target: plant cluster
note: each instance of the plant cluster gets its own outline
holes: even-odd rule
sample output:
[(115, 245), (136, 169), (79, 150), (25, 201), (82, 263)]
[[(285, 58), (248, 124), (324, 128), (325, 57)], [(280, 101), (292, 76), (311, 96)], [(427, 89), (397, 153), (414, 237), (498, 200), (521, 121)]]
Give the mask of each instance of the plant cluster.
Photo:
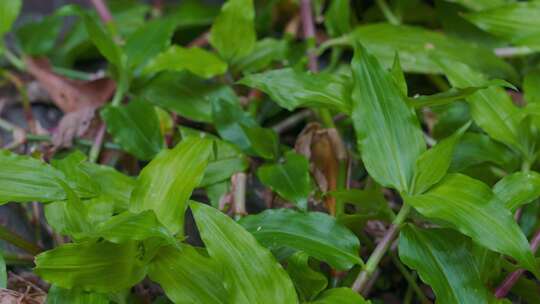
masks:
[[(7, 98), (22, 106), (24, 122), (0, 117), (0, 126), (11, 138), (0, 152), (0, 204), (25, 210), (36, 236), (19, 236), (2, 220), (0, 239), (19, 247), (0, 254), (0, 302), (4, 303), (231, 303), (340, 304), (382, 303), (540, 303), (540, 270), (535, 254), (540, 242), (540, 178), (538, 156), (540, 131), (540, 2), (507, 0), (367, 1), (331, 0), (227, 0), (218, 6), (195, 0), (172, 5), (157, 1), (147, 4), (133, 0), (89, 1), (90, 6), (65, 5), (38, 21), (16, 22), (23, 0), (0, 0), (0, 22), (3, 92), (17, 91)], [(45, 127), (33, 111), (38, 103), (49, 100), (63, 115), (51, 128)], [(33, 84), (46, 93), (35, 98)]]

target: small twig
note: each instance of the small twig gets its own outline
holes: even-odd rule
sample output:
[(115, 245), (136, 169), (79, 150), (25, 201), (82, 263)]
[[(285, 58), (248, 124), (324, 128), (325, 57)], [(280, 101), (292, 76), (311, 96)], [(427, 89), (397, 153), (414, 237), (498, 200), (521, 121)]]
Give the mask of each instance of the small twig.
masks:
[(496, 56), (504, 58), (509, 57), (519, 56), (523, 56), (528, 55), (534, 52), (535, 51), (527, 47), (523, 46), (524, 47), (508, 47), (496, 48), (493, 50), (496, 55)]
[(93, 5), (98, 13), (102, 21), (106, 24), (107, 24), (113, 21), (112, 15), (109, 10), (107, 6), (104, 2), (103, 0), (90, 0), (90, 1)]
[[(518, 269), (509, 274), (504, 280), (497, 288), (495, 291), (495, 297), (500, 299), (506, 296), (513, 286), (524, 273), (526, 271), (523, 269)], [(530, 243), (531, 249), (533, 253), (536, 253), (540, 244), (540, 229), (535, 232), (535, 233)]]
[(209, 38), (210, 32), (208, 31), (206, 31), (196, 38), (190, 42), (189, 42), (187, 46), (190, 47), (203, 47), (208, 45), (209, 43)]
[(103, 121), (100, 125), (96, 135), (92, 146), (89, 153), (89, 162), (93, 163), (97, 162), (103, 143), (106, 130), (106, 127), (104, 122)]
[(313, 115), (312, 111), (308, 109), (304, 109), (294, 114), (289, 116), (285, 119), (274, 125), (272, 128), (275, 132), (279, 134), (283, 133), (293, 127), (299, 123), (312, 116)]
[(233, 182), (233, 190), (234, 188), (233, 197), (233, 211), (235, 219), (238, 219), (247, 214), (246, 209), (245, 202), (246, 192), (247, 174), (244, 172), (241, 172), (234, 174), (232, 178)]
[(0, 225), (0, 239), (1, 239), (18, 247), (34, 255), (35, 255), (39, 254), (42, 250), (40, 247), (26, 240), (17, 234)]
[(6, 264), (11, 265), (32, 265), (34, 262), (34, 256), (27, 254), (16, 254), (5, 252), (0, 252), (0, 253), (4, 258)]
[(393, 241), (399, 232), (399, 228), (405, 220), (407, 216), (410, 211), (410, 206), (405, 204), (402, 207), (400, 211), (386, 232), (382, 239), (377, 245), (375, 249), (370, 256), (365, 266), (364, 270), (360, 272), (353, 284), (352, 289), (360, 293), (362, 291), (369, 280), (370, 276), (374, 273), (380, 261), (387, 251)]
[(398, 17), (396, 17), (394, 13), (391, 10), (389, 6), (385, 0), (376, 0), (376, 3), (379, 8), (389, 23), (395, 25), (399, 25), (401, 22)]

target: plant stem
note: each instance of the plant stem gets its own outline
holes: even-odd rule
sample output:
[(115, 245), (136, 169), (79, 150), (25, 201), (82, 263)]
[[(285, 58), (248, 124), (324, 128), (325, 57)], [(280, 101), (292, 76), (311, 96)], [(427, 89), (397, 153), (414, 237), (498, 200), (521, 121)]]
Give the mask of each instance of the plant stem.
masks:
[(97, 162), (101, 149), (103, 142), (106, 129), (105, 123), (102, 122), (100, 125), (96, 135), (93, 143), (89, 152), (89, 162), (93, 163)]
[(245, 199), (246, 194), (247, 174), (244, 172), (239, 172), (234, 175), (233, 178), (234, 189), (233, 198), (233, 210), (234, 216), (236, 220), (240, 219), (240, 218), (248, 213), (246, 212)]
[[(503, 298), (506, 296), (513, 286), (524, 273), (526, 271), (523, 269), (518, 269), (509, 274), (504, 280), (497, 288), (495, 291), (495, 298)], [(536, 253), (540, 244), (540, 229), (535, 232), (532, 238), (530, 244), (532, 252)]]
[(362, 270), (356, 279), (353, 284), (352, 289), (360, 293), (363, 289), (365, 285), (368, 281), (370, 277), (376, 269), (380, 261), (386, 252), (397, 235), (400, 227), (403, 223), (407, 217), (411, 209), (410, 205), (404, 204), (399, 212), (386, 232), (382, 240), (379, 242), (366, 263), (363, 272)]
[(32, 255), (36, 255), (40, 253), (42, 250), (40, 247), (26, 240), (17, 234), (0, 225), (0, 239), (1, 239), (14, 245), (32, 254)]
[(498, 48), (494, 49), (494, 54), (495, 52), (496, 56), (504, 58), (509, 57), (520, 56), (524, 56), (530, 54), (534, 52), (535, 51), (527, 47), (501, 47), (503, 48)]
[(18, 57), (13, 53), (6, 47), (3, 51), (4, 51), (4, 55), (7, 60), (15, 67), (20, 71), (24, 71), (26, 67), (25, 68), (25, 63)]
[(111, 14), (107, 6), (104, 2), (103, 0), (90, 0), (93, 5), (98, 13), (101, 19), (105, 24), (110, 23), (113, 19)]
[(284, 132), (288, 130), (293, 127), (307, 118), (311, 117), (313, 113), (309, 110), (308, 109), (304, 109), (290, 116), (276, 124), (277, 125), (272, 126), (272, 128), (275, 132), (279, 134)]
[(4, 252), (0, 252), (0, 253), (3, 257), (7, 265), (32, 265), (34, 261), (34, 257), (32, 255), (24, 254), (16, 254)]
[(396, 17), (394, 13), (391, 10), (389, 6), (385, 0), (376, 0), (376, 3), (379, 8), (389, 23), (395, 25), (399, 25), (401, 22), (398, 17)]
[(313, 20), (311, 0), (301, 0), (300, 5), (300, 12), (304, 37), (304, 38), (308, 44), (308, 48), (307, 52), (308, 58), (308, 63), (310, 71), (314, 72), (318, 72), (318, 65), (317, 56), (315, 48), (316, 47), (315, 30), (315, 26)]

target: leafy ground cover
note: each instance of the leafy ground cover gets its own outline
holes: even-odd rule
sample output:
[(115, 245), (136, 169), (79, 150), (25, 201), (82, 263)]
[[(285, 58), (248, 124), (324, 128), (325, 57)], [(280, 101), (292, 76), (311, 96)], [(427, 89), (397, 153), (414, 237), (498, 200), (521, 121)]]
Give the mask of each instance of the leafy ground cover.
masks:
[[(539, 270), (536, 254), (540, 241), (540, 179), (538, 155), (540, 136), (540, 1), (398, 0), (394, 1), (304, 0), (228, 0), (218, 4), (195, 0), (178, 3), (91, 0), (86, 7), (68, 4), (42, 19), (16, 24), (23, 0), (0, 1), (1, 112), (2, 146), (0, 153), (0, 240), (0, 303), (315, 303), (540, 303)], [(44, 106), (57, 116), (42, 115)]]

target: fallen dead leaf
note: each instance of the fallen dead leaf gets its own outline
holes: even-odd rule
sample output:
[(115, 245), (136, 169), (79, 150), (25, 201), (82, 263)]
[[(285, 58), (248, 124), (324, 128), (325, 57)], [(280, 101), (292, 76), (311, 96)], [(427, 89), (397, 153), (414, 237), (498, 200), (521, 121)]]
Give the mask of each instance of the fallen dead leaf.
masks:
[(82, 136), (88, 130), (95, 113), (95, 110), (107, 102), (112, 96), (116, 87), (115, 82), (109, 78), (102, 78), (90, 81), (84, 81), (69, 79), (53, 72), (48, 60), (44, 58), (37, 58), (25, 57), (28, 72), (38, 80), (41, 85), (47, 92), (53, 101), (66, 115), (61, 119), (53, 136), (53, 145), (56, 147), (70, 147), (75, 136)]

